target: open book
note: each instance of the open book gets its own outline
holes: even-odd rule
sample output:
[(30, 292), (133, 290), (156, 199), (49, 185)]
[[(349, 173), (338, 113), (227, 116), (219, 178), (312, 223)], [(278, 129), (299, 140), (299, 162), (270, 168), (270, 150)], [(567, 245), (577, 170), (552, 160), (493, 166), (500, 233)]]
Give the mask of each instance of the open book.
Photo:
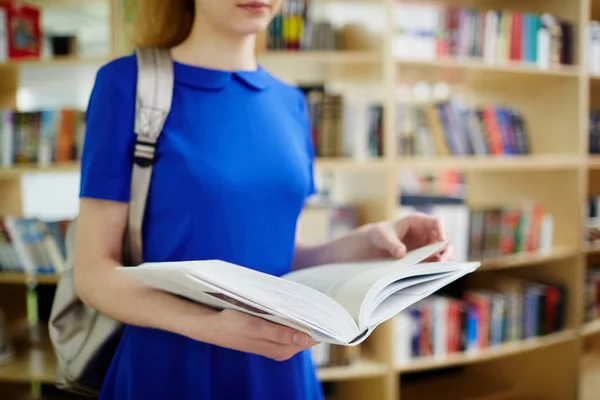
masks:
[(303, 331), (318, 341), (341, 345), (354, 346), (364, 341), (377, 326), (411, 305), (479, 267), (480, 263), (433, 262), (429, 263), (421, 262), (439, 251), (445, 243), (436, 243), (412, 251), (399, 260), (370, 261), (324, 265), (297, 271), (278, 277), (219, 260), (152, 263), (146, 263), (136, 267), (119, 267), (118, 271), (132, 276), (152, 287), (219, 309), (231, 308)]

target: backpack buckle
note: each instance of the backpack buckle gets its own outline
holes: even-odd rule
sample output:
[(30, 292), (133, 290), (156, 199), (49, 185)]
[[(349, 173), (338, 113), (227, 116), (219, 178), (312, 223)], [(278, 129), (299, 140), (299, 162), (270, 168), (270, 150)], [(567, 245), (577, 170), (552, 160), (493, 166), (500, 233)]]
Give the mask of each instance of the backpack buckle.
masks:
[(143, 167), (148, 167), (153, 165), (155, 159), (157, 143), (156, 139), (144, 137), (138, 134), (134, 150), (134, 161), (138, 166)]

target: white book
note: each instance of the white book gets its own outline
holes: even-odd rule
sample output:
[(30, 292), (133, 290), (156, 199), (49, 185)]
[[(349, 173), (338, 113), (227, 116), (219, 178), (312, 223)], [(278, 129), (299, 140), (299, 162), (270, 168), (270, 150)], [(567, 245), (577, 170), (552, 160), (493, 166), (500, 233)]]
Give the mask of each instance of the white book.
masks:
[(0, 63), (6, 63), (8, 60), (8, 20), (6, 11), (4, 8), (0, 8)]
[(550, 66), (550, 56), (551, 38), (549, 29), (546, 27), (541, 27), (538, 31), (537, 63), (538, 68), (543, 69), (548, 69)]
[(150, 286), (217, 309), (233, 309), (303, 331), (317, 341), (339, 345), (354, 346), (364, 341), (378, 325), (393, 317), (411, 305), (429, 296), (450, 283), (477, 269), (481, 263), (434, 262), (426, 263), (422, 261), (441, 250), (445, 243), (436, 243), (412, 251), (399, 260), (368, 261), (323, 265), (297, 271), (278, 277), (220, 260), (145, 263), (137, 267), (118, 267), (118, 271), (136, 278)]
[(497, 52), (498, 24), (499, 22), (498, 13), (494, 11), (488, 11), (485, 16), (486, 20), (485, 25), (485, 33), (484, 60), (485, 64), (492, 65), (496, 63), (497, 56)]
[(412, 359), (411, 354), (411, 347), (412, 325), (411, 327), (412, 320), (410, 314), (405, 310), (394, 317), (394, 331), (393, 335), (394, 351), (394, 364), (397, 366), (401, 366), (408, 365)]
[(13, 115), (12, 111), (0, 109), (0, 151), (1, 149), (0, 158), (0, 167), (4, 168), (8, 168), (13, 165), (14, 135), (14, 130)]

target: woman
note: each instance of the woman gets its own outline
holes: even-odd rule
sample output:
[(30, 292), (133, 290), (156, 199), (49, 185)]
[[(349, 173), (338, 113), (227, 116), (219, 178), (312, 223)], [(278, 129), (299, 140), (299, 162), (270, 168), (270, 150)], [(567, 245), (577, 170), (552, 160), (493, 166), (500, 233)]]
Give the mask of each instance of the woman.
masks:
[[(149, 0), (142, 2), (136, 28), (140, 46), (169, 48), (173, 57), (175, 80), (172, 108), (160, 140), (146, 211), (144, 230), (144, 261), (166, 261), (200, 259), (221, 259), (277, 275), (323, 263), (391, 256), (402, 257), (408, 250), (443, 239), (438, 220), (419, 214), (397, 221), (366, 225), (342, 238), (318, 246), (308, 247), (294, 244), (297, 219), (306, 198), (314, 192), (312, 172), (313, 154), (302, 92), (279, 81), (257, 65), (254, 55), (255, 34), (265, 29), (280, 6), (280, 0), (192, 0), (172, 2)], [(116, 272), (127, 216), (132, 164), (136, 60), (133, 54), (110, 62), (99, 70), (89, 104), (81, 177), (81, 202), (76, 245), (75, 278), (76, 290), (86, 304), (127, 325), (103, 385), (100, 398), (113, 400), (154, 399), (261, 399), (311, 400), (323, 398), (308, 350), (314, 343), (303, 333), (236, 312), (212, 310), (151, 289)]]

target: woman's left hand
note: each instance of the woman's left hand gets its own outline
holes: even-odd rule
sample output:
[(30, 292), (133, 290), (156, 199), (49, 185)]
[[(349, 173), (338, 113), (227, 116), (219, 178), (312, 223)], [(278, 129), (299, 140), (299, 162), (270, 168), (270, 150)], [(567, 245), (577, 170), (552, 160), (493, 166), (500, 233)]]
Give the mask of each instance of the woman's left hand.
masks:
[[(368, 258), (372, 259), (393, 257), (394, 258), (402, 258), (407, 252), (430, 244), (447, 240), (443, 230), (443, 227), (439, 219), (423, 213), (416, 212), (394, 221), (386, 221), (363, 226), (368, 245), (365, 249), (369, 254), (364, 254), (359, 258)], [(452, 248), (448, 243), (441, 251), (425, 260), (429, 262), (436, 261), (449, 261), (452, 256)]]

